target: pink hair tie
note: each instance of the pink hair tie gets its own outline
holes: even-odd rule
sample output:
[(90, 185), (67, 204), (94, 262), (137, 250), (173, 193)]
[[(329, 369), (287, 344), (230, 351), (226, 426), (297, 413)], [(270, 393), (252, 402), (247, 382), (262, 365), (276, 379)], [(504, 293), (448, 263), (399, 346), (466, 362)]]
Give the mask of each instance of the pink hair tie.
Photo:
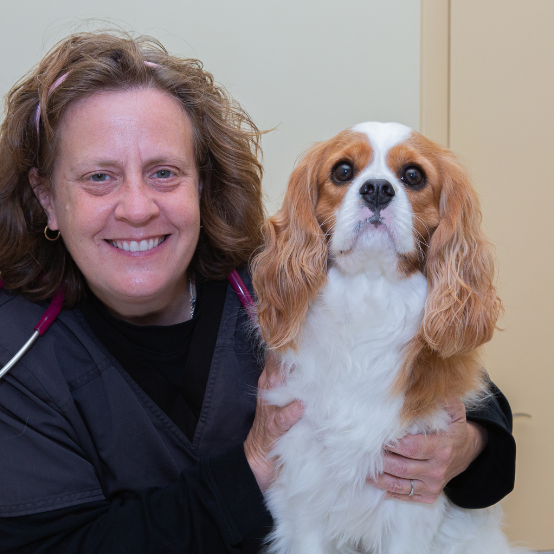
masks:
[[(40, 98), (36, 110), (36, 123), (37, 139), (37, 143), (39, 143), (40, 137), (40, 123), (41, 111)], [(66, 80), (68, 74), (66, 73), (60, 76), (50, 87), (48, 93), (49, 95), (60, 85)]]

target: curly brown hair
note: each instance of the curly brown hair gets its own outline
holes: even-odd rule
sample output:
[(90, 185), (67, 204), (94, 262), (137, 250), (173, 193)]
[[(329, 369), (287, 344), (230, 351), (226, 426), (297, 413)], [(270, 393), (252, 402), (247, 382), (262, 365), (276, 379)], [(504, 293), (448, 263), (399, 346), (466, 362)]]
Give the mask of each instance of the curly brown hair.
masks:
[[(0, 273), (6, 287), (35, 301), (51, 297), (64, 281), (66, 288), (65, 307), (73, 307), (86, 291), (83, 276), (62, 241), (46, 242), (43, 233), (48, 220), (30, 185), (27, 172), (35, 166), (41, 176), (50, 179), (59, 143), (57, 129), (66, 110), (71, 103), (99, 92), (151, 88), (168, 93), (181, 103), (192, 123), (195, 160), (203, 186), (200, 207), (202, 225), (198, 246), (189, 268), (201, 279), (224, 279), (236, 267), (247, 262), (262, 240), (263, 207), (261, 187), (260, 132), (249, 116), (212, 77), (198, 60), (180, 58), (169, 54), (157, 40), (150, 37), (134, 37), (119, 30), (74, 34), (58, 43), (37, 66), (13, 86), (6, 99), (6, 115), (0, 127)], [(52, 85), (64, 74), (66, 79), (51, 90)], [(37, 113), (40, 102), (40, 119), (37, 126)]]

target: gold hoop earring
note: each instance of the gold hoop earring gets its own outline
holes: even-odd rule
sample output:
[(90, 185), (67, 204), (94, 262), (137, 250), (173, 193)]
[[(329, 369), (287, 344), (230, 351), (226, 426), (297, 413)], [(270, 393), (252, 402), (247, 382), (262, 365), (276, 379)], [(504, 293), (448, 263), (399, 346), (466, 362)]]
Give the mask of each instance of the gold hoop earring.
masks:
[(57, 231), (57, 235), (53, 238), (49, 237), (48, 234), (49, 229), (48, 225), (47, 225), (44, 230), (44, 235), (47, 240), (52, 242), (58, 240), (61, 234), (59, 230)]

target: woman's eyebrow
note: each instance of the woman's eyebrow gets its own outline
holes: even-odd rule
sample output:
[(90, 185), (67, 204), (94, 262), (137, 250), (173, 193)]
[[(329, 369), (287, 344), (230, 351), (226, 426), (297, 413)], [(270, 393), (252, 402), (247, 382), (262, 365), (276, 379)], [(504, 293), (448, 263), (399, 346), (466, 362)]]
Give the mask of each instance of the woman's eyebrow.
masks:
[[(148, 166), (168, 164), (178, 164), (187, 168), (195, 165), (194, 160), (176, 155), (174, 156), (159, 156), (143, 160), (142, 165)], [(106, 158), (97, 158), (99, 159), (90, 158), (92, 159), (80, 160), (71, 166), (72, 170), (80, 169), (84, 166), (119, 167), (125, 164), (117, 160)]]
[(180, 165), (188, 167), (194, 164), (194, 160), (190, 157), (185, 157), (177, 155), (167, 155), (165, 156), (160, 156), (147, 159), (142, 162), (146, 165), (154, 165), (172, 163), (176, 163)]
[(105, 159), (92, 159), (88, 160), (79, 161), (73, 165), (73, 168), (79, 168), (83, 166), (96, 165), (104, 167), (116, 167), (122, 165), (115, 160)]

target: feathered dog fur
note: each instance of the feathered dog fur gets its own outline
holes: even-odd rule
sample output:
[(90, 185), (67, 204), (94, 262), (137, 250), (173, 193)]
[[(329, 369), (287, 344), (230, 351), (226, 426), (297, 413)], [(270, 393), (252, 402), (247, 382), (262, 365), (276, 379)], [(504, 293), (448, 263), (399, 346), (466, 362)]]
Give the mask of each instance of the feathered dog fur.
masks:
[(305, 406), (305, 415), (274, 447), (279, 463), (278, 477), (266, 496), (276, 523), (267, 548), (271, 554), (326, 554), (358, 552), (377, 554), (496, 554), (512, 552), (499, 529), (500, 508), (467, 511), (453, 506), (443, 494), (432, 506), (384, 499), (384, 493), (365, 481), (383, 471), (383, 448), (408, 433), (445, 430), (449, 420), (443, 404), (449, 395), (458, 395), (467, 405), (477, 403), (486, 393), (486, 377), (479, 360), (478, 347), (491, 339), (502, 307), (494, 286), (494, 260), (491, 247), (480, 228), (481, 216), (477, 197), (464, 170), (452, 153), (400, 124), (363, 123), (311, 148), (292, 174), (281, 210), (265, 224), (265, 247), (254, 261), (253, 283), (258, 299), (258, 321), (265, 342), (280, 357), (286, 377), (284, 385), (268, 393), (268, 401), (280, 406), (298, 398)]

